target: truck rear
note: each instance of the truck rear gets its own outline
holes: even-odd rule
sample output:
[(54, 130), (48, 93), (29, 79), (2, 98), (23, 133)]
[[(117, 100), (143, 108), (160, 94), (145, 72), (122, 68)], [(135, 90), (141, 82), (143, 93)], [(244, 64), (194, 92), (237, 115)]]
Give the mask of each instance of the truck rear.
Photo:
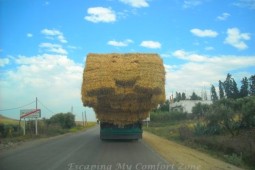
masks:
[(139, 121), (139, 122), (134, 123), (122, 126), (123, 127), (120, 127), (111, 123), (104, 122), (100, 122), (100, 139), (124, 139), (137, 140), (142, 138), (142, 132), (143, 134), (142, 126), (142, 122)]

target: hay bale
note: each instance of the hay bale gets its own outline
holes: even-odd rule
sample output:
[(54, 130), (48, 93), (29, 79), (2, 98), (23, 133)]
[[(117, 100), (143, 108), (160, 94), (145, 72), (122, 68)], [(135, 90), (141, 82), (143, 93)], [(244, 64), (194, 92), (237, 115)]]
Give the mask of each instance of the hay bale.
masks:
[(88, 54), (84, 71), (81, 91), (82, 95), (82, 101), (84, 106), (94, 107), (93, 108), (99, 120), (109, 122), (121, 126), (127, 124), (133, 123), (137, 121), (145, 119), (148, 115), (148, 112), (159, 104), (165, 102), (165, 72), (162, 60), (157, 54), (134, 53), (122, 54), (113, 53), (111, 54)]

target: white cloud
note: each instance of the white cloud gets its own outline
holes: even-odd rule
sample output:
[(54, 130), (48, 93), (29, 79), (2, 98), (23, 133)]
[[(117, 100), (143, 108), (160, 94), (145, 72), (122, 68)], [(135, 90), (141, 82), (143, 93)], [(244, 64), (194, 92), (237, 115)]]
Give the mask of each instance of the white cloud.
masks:
[(254, 10), (255, 8), (255, 0), (237, 0), (237, 2), (233, 3), (235, 6), (244, 8), (248, 8)]
[[(233, 77), (236, 78), (235, 74), (236, 75), (241, 78), (245, 76), (249, 77), (252, 73), (239, 71), (240, 69), (242, 70), (245, 68), (251, 67), (255, 65), (255, 56), (229, 56), (231, 55), (223, 56), (208, 56), (191, 52), (189, 52), (182, 50), (178, 50), (174, 52), (173, 51), (172, 56), (185, 61), (185, 63), (177, 66), (175, 65), (165, 65), (166, 73), (166, 88), (167, 96), (176, 91), (181, 92), (186, 92), (189, 96), (194, 90), (199, 96), (201, 91), (205, 86), (208, 91), (208, 98), (209, 96), (209, 91), (211, 84), (218, 85), (218, 80), (224, 80), (228, 72), (234, 72)], [(239, 83), (240, 79), (236, 79)], [(244, 76), (240, 76), (241, 73)]]
[(161, 46), (160, 42), (154, 41), (142, 41), (140, 45), (141, 46), (147, 48), (157, 49), (161, 48)]
[(217, 19), (223, 21), (227, 19), (230, 15), (231, 14), (225, 12), (223, 13), (219, 16), (218, 15)]
[(58, 44), (46, 43), (42, 43), (38, 46), (41, 48), (45, 50), (47, 51), (45, 52), (52, 52), (58, 54), (66, 55), (67, 53), (67, 52), (62, 46)]
[(4, 67), (6, 65), (10, 63), (10, 62), (9, 58), (0, 58), (0, 67)]
[[(17, 68), (12, 70), (7, 71), (3, 73), (0, 80), (1, 96), (1, 107), (6, 108), (12, 108), (16, 106), (20, 106), (33, 101), (37, 97), (45, 105), (51, 110), (55, 113), (64, 112), (69, 112), (72, 105), (74, 108), (74, 112), (76, 115), (76, 119), (80, 117), (80, 113), (85, 109), (82, 104), (81, 99), (81, 86), (82, 80), (83, 68), (82, 64), (76, 63), (65, 55), (58, 55), (42, 54), (44, 55), (30, 56), (19, 56), (14, 58), (14, 60), (17, 64)], [(42, 111), (42, 117), (48, 117), (52, 116), (52, 113), (48, 111), (38, 102), (38, 106)], [(90, 120), (93, 120), (94, 114), (86, 114)], [(14, 114), (17, 113), (16, 118), (20, 117), (19, 116), (19, 110), (10, 113)], [(14, 104), (13, 100), (14, 97), (16, 99)]]
[(248, 33), (241, 33), (238, 28), (229, 28), (227, 31), (227, 37), (225, 39), (224, 43), (227, 44), (228, 44), (240, 50), (243, 50), (248, 48), (249, 47), (245, 44), (244, 40), (249, 40), (250, 38), (250, 34)]
[(215, 31), (207, 29), (203, 30), (195, 28), (196, 29), (191, 29), (190, 32), (194, 35), (200, 37), (211, 37), (212, 38), (217, 36), (219, 34)]
[(98, 7), (91, 7), (90, 9), (89, 7), (87, 11), (88, 15), (89, 16), (85, 16), (84, 19), (91, 22), (95, 23), (104, 22), (104, 23), (115, 22), (116, 20), (116, 15), (114, 11), (110, 8)]
[(209, 51), (214, 50), (214, 47), (210, 46), (204, 48), (206, 49), (204, 50)]
[(183, 8), (191, 8), (199, 5), (202, 4), (202, 0), (185, 0), (183, 6)]
[(29, 38), (33, 37), (33, 34), (31, 33), (27, 33), (27, 37)]
[(131, 43), (132, 43), (134, 42), (130, 39), (127, 39), (123, 41), (119, 41), (111, 40), (106, 43), (109, 45), (119, 47), (123, 47), (127, 46)]
[(67, 43), (67, 41), (64, 36), (63, 33), (58, 30), (54, 29), (46, 29), (48, 28), (44, 29), (40, 32), (45, 35), (47, 35), (45, 36), (49, 39), (57, 39), (62, 43)]
[(197, 55), (199, 54), (185, 52), (184, 50), (178, 50), (174, 52), (173, 55), (173, 56), (178, 58), (181, 59), (190, 61), (195, 62), (205, 62), (208, 58), (208, 57), (201, 55)]
[(147, 7), (150, 5), (148, 4), (147, 0), (119, 0), (119, 1), (131, 6), (136, 8)]
[(172, 56), (170, 54), (164, 53), (159, 55), (162, 57), (165, 58), (170, 58)]

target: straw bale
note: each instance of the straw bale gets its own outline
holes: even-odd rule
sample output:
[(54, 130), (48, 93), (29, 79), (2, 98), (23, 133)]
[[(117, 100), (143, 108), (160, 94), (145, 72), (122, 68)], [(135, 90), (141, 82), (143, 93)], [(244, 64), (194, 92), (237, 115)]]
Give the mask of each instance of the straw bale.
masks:
[(165, 101), (165, 72), (162, 60), (157, 54), (129, 53), (124, 54), (113, 53), (111, 54), (88, 54), (84, 71), (83, 76), (82, 88), (81, 89), (83, 105), (91, 107), (95, 110), (97, 117), (100, 121), (104, 121), (121, 126), (127, 124), (133, 123), (137, 121), (145, 119), (148, 115), (148, 112), (159, 104)]

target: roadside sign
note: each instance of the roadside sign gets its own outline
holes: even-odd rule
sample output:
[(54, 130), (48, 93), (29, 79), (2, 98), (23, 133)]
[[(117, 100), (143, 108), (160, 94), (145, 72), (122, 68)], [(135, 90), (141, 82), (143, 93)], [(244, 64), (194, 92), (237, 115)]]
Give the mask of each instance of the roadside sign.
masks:
[(23, 110), (20, 110), (20, 118), (37, 118), (41, 117), (41, 109), (27, 109)]

